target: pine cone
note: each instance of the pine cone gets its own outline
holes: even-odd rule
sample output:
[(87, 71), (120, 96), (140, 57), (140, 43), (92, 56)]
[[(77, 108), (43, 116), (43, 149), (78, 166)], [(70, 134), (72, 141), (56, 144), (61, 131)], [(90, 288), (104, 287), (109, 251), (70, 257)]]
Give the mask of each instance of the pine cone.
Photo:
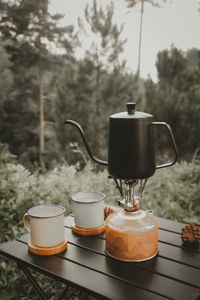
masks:
[(192, 243), (200, 237), (200, 227), (195, 225), (196, 224), (187, 224), (183, 229), (182, 227), (181, 237), (183, 241), (184, 242), (188, 243)]
[(107, 216), (114, 212), (115, 211), (111, 208), (106, 206), (105, 208), (104, 206), (104, 220), (106, 220)]

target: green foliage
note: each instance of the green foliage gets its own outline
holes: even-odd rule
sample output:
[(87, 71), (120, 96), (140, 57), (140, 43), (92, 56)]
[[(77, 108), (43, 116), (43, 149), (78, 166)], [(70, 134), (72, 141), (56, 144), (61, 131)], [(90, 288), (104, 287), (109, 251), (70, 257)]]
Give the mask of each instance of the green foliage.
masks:
[[(200, 125), (199, 113), (200, 109), (199, 101), (200, 97), (200, 55), (198, 49), (192, 49), (185, 53), (173, 47), (158, 54), (156, 65), (157, 66), (159, 82), (154, 84), (151, 79), (141, 80), (127, 71), (125, 64), (121, 65), (118, 60), (118, 55), (122, 50), (124, 41), (119, 38), (123, 28), (117, 28), (113, 22), (114, 5), (109, 5), (104, 11), (95, 0), (92, 6), (86, 6), (85, 17), (88, 28), (98, 39), (93, 38), (97, 45), (81, 60), (77, 60), (69, 53), (70, 49), (66, 50), (66, 55), (53, 55), (49, 50), (47, 40), (58, 41), (60, 46), (65, 39), (65, 31), (71, 42), (72, 27), (67, 28), (57, 27), (57, 22), (61, 16), (48, 16), (44, 23), (42, 18), (46, 15), (48, 3), (38, 0), (33, 3), (27, 0), (22, 3), (13, 1), (4, 1), (0, 8), (0, 13), (6, 17), (2, 19), (0, 31), (1, 38), (0, 57), (0, 64), (2, 72), (2, 80), (0, 80), (1, 111), (0, 130), (1, 141), (9, 144), (10, 150), (20, 158), (20, 163), (33, 172), (38, 167), (39, 155), (39, 110), (39, 89), (38, 66), (42, 60), (43, 79), (44, 119), (44, 133), (45, 145), (42, 153), (47, 171), (53, 168), (58, 164), (76, 164), (80, 159), (80, 155), (71, 151), (69, 144), (77, 142), (81, 148), (82, 144), (80, 137), (74, 128), (64, 126), (63, 121), (68, 118), (78, 121), (86, 132), (89, 143), (95, 155), (107, 160), (108, 121), (110, 114), (125, 110), (125, 103), (132, 101), (137, 102), (137, 109), (148, 112), (153, 114), (156, 120), (165, 121), (170, 124), (174, 132), (181, 158), (189, 160), (195, 151), (199, 147)], [(131, 1), (136, 4), (142, 1)], [(39, 44), (45, 48), (40, 49)], [(47, 28), (51, 25), (51, 31)]]
[(200, 159), (195, 157), (191, 163), (185, 161), (178, 163), (171, 167), (162, 169), (156, 171), (155, 175), (148, 180), (145, 190), (144, 194), (144, 198), (142, 202), (142, 206), (148, 209), (152, 209), (156, 215), (169, 219), (176, 220), (182, 222), (187, 222), (200, 224), (200, 184), (199, 186), (200, 178)]
[(170, 124), (173, 130), (176, 140), (180, 156), (180, 158), (190, 160), (193, 154), (200, 146), (199, 140), (200, 132), (200, 121), (199, 117), (200, 111), (200, 51), (197, 49), (192, 49), (186, 53), (184, 53), (176, 48), (172, 47), (170, 51), (166, 50), (161, 51), (158, 55), (156, 65), (157, 66), (159, 82), (155, 85), (150, 79), (145, 82), (146, 104), (146, 111), (151, 113), (155, 116), (155, 120), (164, 121)]
[(2, 115), (3, 110), (3, 106), (5, 101), (11, 101), (13, 97), (13, 90), (12, 92), (13, 86), (13, 75), (10, 69), (11, 65), (11, 63), (9, 60), (9, 56), (4, 48), (5, 44), (0, 38), (0, 58), (1, 56), (0, 63), (1, 74), (0, 81), (0, 100), (1, 98), (0, 111)]
[(84, 60), (74, 61), (72, 63), (68, 63), (62, 75), (58, 78), (57, 85), (57, 96), (55, 100), (55, 128), (57, 140), (56, 146), (59, 145), (59, 150), (62, 155), (60, 155), (60, 159), (65, 158), (69, 164), (74, 164), (80, 160), (80, 154), (73, 154), (69, 146), (70, 143), (78, 143), (83, 153), (85, 151), (80, 135), (74, 127), (63, 124), (64, 120), (69, 119), (75, 120), (81, 125), (85, 132), (89, 143), (94, 153), (95, 145), (95, 131), (96, 125), (98, 125), (100, 138), (101, 152), (101, 157), (107, 159), (108, 124), (109, 116), (114, 113), (125, 110), (125, 102), (137, 101), (137, 105), (138, 109), (141, 109), (142, 99), (139, 89), (138, 81), (137, 77), (132, 74), (126, 72), (124, 66), (113, 70), (112, 72), (107, 72), (106, 70), (102, 73), (99, 110), (98, 120), (94, 114), (95, 110), (94, 92), (95, 90), (95, 70), (93, 62), (85, 58)]
[[(31, 170), (38, 166), (39, 155), (38, 155), (40, 113), (39, 98), (45, 98), (45, 106), (44, 115), (45, 121), (49, 122), (53, 120), (52, 101), (52, 95), (54, 91), (51, 83), (55, 81), (55, 77), (61, 63), (59, 55), (54, 55), (49, 51), (52, 45), (63, 47), (67, 53), (71, 52), (73, 46), (72, 37), (73, 26), (68, 26), (62, 27), (57, 24), (63, 16), (57, 14), (55, 15), (48, 14), (48, 1), (43, 1), (39, 0), (33, 1), (12, 1), (1, 1), (0, 10), (1, 19), (0, 34), (1, 41), (0, 54), (1, 54), (0, 63), (2, 74), (0, 82), (0, 91), (1, 101), (0, 110), (1, 114), (0, 131), (1, 141), (8, 143), (12, 152), (21, 157), (21, 162)], [(53, 137), (54, 130), (47, 123), (44, 129), (45, 140), (49, 150), (51, 161), (53, 156), (52, 145), (55, 141)], [(49, 76), (48, 70), (51, 70), (52, 76)], [(46, 153), (41, 154), (46, 155)]]
[(104, 10), (101, 5), (99, 5), (97, 0), (93, 0), (93, 4), (91, 7), (88, 3), (85, 8), (85, 24), (79, 18), (80, 34), (84, 32), (84, 37), (90, 37), (87, 41), (88, 45), (84, 55), (93, 63), (93, 87), (94, 93), (90, 108), (90, 119), (92, 119), (92, 126), (90, 126), (93, 130), (95, 145), (96, 157), (101, 157), (101, 140), (104, 139), (104, 134), (101, 129), (104, 115), (103, 103), (107, 103), (109, 99), (102, 98), (102, 92), (104, 83), (103, 81), (107, 73), (113, 72), (113, 70), (120, 68), (121, 64), (119, 60), (119, 54), (123, 51), (123, 47), (126, 41), (127, 40), (122, 40), (120, 36), (123, 29), (123, 24), (120, 28), (115, 24), (113, 23), (114, 3), (110, 2)]
[(9, 153), (7, 146), (0, 144), (1, 155), (0, 158), (0, 204), (1, 208), (0, 213), (0, 220), (1, 232), (0, 241), (1, 243), (8, 240), (15, 238), (20, 234), (24, 232), (22, 225), (22, 218), (23, 214), (34, 201), (33, 194), (33, 189), (37, 192), (37, 186), (35, 178), (29, 171), (19, 164), (14, 160), (14, 156)]
[(63, 72), (57, 81), (57, 93), (54, 105), (55, 114), (54, 118), (55, 122), (55, 130), (56, 134), (57, 142), (59, 146), (59, 151), (62, 155), (59, 157), (67, 159), (67, 163), (74, 164), (80, 159), (80, 155), (74, 155), (70, 149), (69, 144), (74, 142), (78, 142), (80, 137), (76, 130), (70, 126), (63, 125), (66, 119), (71, 119), (79, 122), (83, 127), (88, 136), (91, 136), (93, 131), (93, 127), (91, 123), (91, 119), (92, 102), (94, 93), (93, 89), (94, 89), (93, 79), (94, 75), (94, 65), (89, 59), (85, 59), (79, 62), (74, 60), (68, 63), (64, 69)]
[(104, 10), (101, 5), (97, 5), (98, 1), (93, 0), (93, 7), (87, 4), (85, 8), (85, 19), (89, 27), (86, 34), (85, 26), (79, 18), (79, 22), (82, 32), (84, 28), (84, 32), (86, 36), (92, 37), (92, 42), (86, 53), (86, 54), (93, 62), (96, 67), (105, 67), (105, 64), (109, 69), (109, 64), (116, 66), (119, 64), (119, 55), (123, 50), (123, 46), (127, 40), (121, 40), (120, 37), (123, 29), (122, 25), (120, 29), (116, 24), (113, 24), (114, 5), (113, 1), (107, 5)]

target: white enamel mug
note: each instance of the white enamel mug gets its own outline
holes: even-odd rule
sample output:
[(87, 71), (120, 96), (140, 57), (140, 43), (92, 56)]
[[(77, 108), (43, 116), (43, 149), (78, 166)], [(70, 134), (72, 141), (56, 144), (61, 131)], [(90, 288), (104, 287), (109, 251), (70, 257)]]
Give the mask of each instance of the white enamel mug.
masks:
[(31, 238), (31, 243), (36, 246), (41, 247), (50, 247), (55, 246), (61, 243), (65, 240), (64, 223), (64, 218), (65, 208), (61, 206), (48, 204), (49, 205), (41, 205), (35, 206), (29, 209), (27, 213), (23, 216), (23, 220), (25, 228), (30, 232)]
[(97, 192), (79, 192), (77, 193), (72, 195), (73, 204), (74, 220), (76, 226), (83, 228), (95, 228), (103, 225), (104, 223), (104, 200), (105, 196), (103, 193)]

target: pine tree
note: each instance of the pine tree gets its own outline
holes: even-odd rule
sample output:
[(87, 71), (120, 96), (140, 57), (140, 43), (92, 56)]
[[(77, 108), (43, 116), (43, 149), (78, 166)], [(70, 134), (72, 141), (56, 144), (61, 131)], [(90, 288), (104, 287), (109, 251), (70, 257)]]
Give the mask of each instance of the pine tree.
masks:
[[(155, 7), (161, 7), (159, 2), (158, 1), (150, 0), (124, 0), (128, 3), (128, 7), (130, 8), (134, 7), (138, 4), (141, 4), (140, 17), (139, 35), (138, 50), (138, 59), (137, 74), (140, 79), (140, 74), (141, 58), (142, 40), (142, 30), (143, 24), (144, 6), (145, 2), (150, 4)], [(162, 0), (162, 2), (166, 2), (166, 0)]]
[(98, 7), (96, 0), (93, 0), (93, 6), (86, 5), (85, 12), (86, 25), (79, 19), (80, 27), (85, 34), (84, 36), (89, 36), (92, 41), (88, 48), (86, 52), (86, 56), (93, 62), (95, 69), (95, 104), (94, 108), (95, 118), (95, 124), (96, 156), (100, 158), (100, 131), (99, 127), (100, 123), (101, 107), (101, 103), (103, 100), (101, 98), (101, 83), (102, 75), (105, 68), (107, 71), (119, 67), (119, 55), (123, 50), (123, 46), (126, 41), (119, 39), (123, 29), (123, 25), (119, 28), (115, 23), (114, 25), (112, 20), (114, 12), (114, 6), (113, 2), (106, 6), (105, 10), (100, 6)]
[(78, 61), (74, 60), (69, 61), (64, 70), (63, 74), (58, 78), (57, 83), (57, 93), (55, 104), (55, 115), (56, 131), (57, 141), (60, 148), (60, 153), (66, 158), (67, 162), (71, 164), (76, 162), (81, 159), (79, 154), (72, 154), (72, 151), (70, 151), (70, 145), (75, 144), (80, 142), (79, 147), (84, 150), (82, 147), (82, 141), (79, 134), (75, 128), (70, 126), (66, 126), (62, 123), (67, 119), (71, 119), (76, 121), (81, 124), (84, 130), (87, 135), (89, 142), (93, 149), (93, 140), (94, 136), (93, 131), (94, 128), (93, 123), (94, 121), (91, 117), (92, 113), (91, 109), (93, 97), (93, 86), (94, 64), (87, 58)]
[[(22, 81), (26, 74), (22, 68), (31, 68), (39, 83), (38, 89), (39, 93), (39, 122), (40, 126), (39, 141), (40, 139), (39, 156), (40, 163), (42, 174), (45, 170), (44, 155), (45, 118), (44, 101), (44, 75), (49, 66), (53, 61), (49, 49), (53, 45), (59, 46), (64, 45), (71, 45), (66, 42), (66, 36), (69, 37), (73, 30), (73, 26), (62, 27), (58, 27), (57, 23), (62, 17), (60, 14), (52, 15), (48, 12), (48, 0), (20, 0), (16, 2), (12, 1), (7, 2), (2, 0), (0, 4), (1, 15), (2, 15), (0, 28), (1, 34), (4, 39), (10, 39), (13, 43), (6, 49), (12, 56), (12, 58), (22, 71)], [(32, 86), (33, 92), (34, 90), (34, 86)], [(73, 50), (68, 48), (67, 50)]]
[(200, 111), (200, 54), (198, 49), (192, 49), (186, 53), (174, 47), (169, 50), (164, 50), (158, 53), (156, 64), (157, 68), (159, 82), (156, 84), (148, 80), (145, 85), (146, 89), (146, 98), (147, 108), (150, 108), (149, 112), (153, 114), (158, 121), (164, 121), (170, 124), (174, 133), (179, 152), (179, 157), (183, 159), (191, 159), (196, 150), (197, 153), (200, 146), (199, 140), (200, 132), (200, 121), (199, 117)]

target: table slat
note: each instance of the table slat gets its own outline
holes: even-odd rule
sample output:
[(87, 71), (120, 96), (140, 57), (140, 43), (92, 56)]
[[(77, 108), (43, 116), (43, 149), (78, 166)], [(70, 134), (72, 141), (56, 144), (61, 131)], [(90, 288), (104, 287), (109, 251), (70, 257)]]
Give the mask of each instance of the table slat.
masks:
[[(194, 286), (200, 287), (200, 279), (199, 281), (200, 271), (197, 269), (189, 266), (183, 265), (185, 264), (175, 262), (165, 258), (163, 258), (158, 255), (156, 258), (145, 262), (136, 263), (133, 264), (136, 266), (139, 268), (143, 268), (147, 270), (152, 272), (156, 272), (165, 276), (173, 278), (177, 278), (181, 281), (186, 282)], [(105, 242), (100, 239), (96, 239), (95, 244), (93, 241), (94, 237), (81, 237), (72, 233), (71, 230), (67, 229), (66, 234), (68, 241), (75, 245), (79, 245), (87, 249), (87, 248), (100, 254), (105, 255)], [(134, 263), (125, 263), (128, 264), (132, 264)], [(199, 257), (200, 260), (200, 254)]]
[[(118, 300), (125, 299), (130, 300), (134, 299), (143, 300), (162, 300), (167, 298), (151, 292), (150, 292), (142, 288), (137, 287), (122, 281), (84, 267), (79, 264), (73, 262), (63, 258), (57, 255), (49, 256), (39, 256), (29, 253), (26, 244), (22, 242), (18, 241), (13, 241), (4, 244), (0, 246), (0, 253), (15, 260), (24, 264), (36, 270), (49, 276), (59, 280), (65, 283), (69, 283), (99, 296), (110, 299), (114, 299)], [(69, 244), (69, 248), (72, 246)], [(65, 251), (67, 253), (69, 249)]]
[(178, 234), (171, 232), (165, 230), (159, 229), (159, 241), (161, 241), (161, 242), (177, 246), (177, 247), (181, 247), (183, 249), (200, 253), (200, 241), (194, 242), (196, 243), (188, 244), (184, 244), (182, 241), (180, 234)]
[[(66, 229), (67, 238), (69, 243), (71, 243), (74, 247), (70, 247), (69, 251), (64, 254), (67, 258), (82, 265), (82, 261), (85, 261), (87, 267), (100, 271), (112, 276), (116, 276), (128, 281), (133, 278), (138, 280), (131, 282), (134, 284), (139, 285), (151, 290), (147, 282), (146, 284), (146, 278), (150, 278), (154, 277), (155, 287), (154, 287), (156, 291), (159, 287), (164, 288), (164, 292), (162, 291), (163, 296), (169, 289), (171, 292), (170, 286), (174, 286), (172, 282), (174, 282), (177, 288), (176, 290), (188, 290), (188, 285), (195, 287), (200, 288), (199, 275), (200, 277), (200, 271), (196, 269), (159, 257), (145, 262), (137, 263), (132, 263), (120, 262), (110, 258), (111, 262), (111, 266), (116, 266), (113, 270), (117, 269), (117, 273), (110, 274), (106, 272), (105, 264), (101, 261), (95, 268), (95, 265), (88, 265), (92, 262), (91, 257), (99, 259), (106, 259), (96, 255), (98, 253), (105, 257), (106, 256), (104, 251), (105, 247), (105, 243), (104, 240), (96, 238), (96, 240), (94, 243), (94, 237), (84, 237), (73, 234), (70, 229)], [(83, 248), (78, 251), (75, 247), (76, 244)], [(26, 234), (23, 240), (27, 241), (28, 239)], [(182, 285), (184, 282), (187, 286)], [(88, 253), (92, 251), (92, 254)], [(76, 252), (76, 258), (74, 256)], [(151, 274), (154, 272), (155, 274)]]
[[(135, 264), (139, 267), (143, 267), (150, 271), (160, 273), (168, 277), (177, 278), (181, 281), (185, 282), (186, 281), (195, 286), (197, 286), (198, 281), (198, 277), (200, 265), (200, 253), (193, 252), (188, 249), (182, 249), (178, 247), (174, 247), (165, 243), (159, 242), (159, 255), (155, 258), (156, 263), (141, 262)], [(105, 241), (101, 238), (90, 236), (80, 236), (75, 234), (68, 228), (66, 228), (66, 237), (69, 242), (75, 245), (78, 245), (85, 248), (100, 254), (105, 254)], [(21, 237), (20, 240), (28, 242), (29, 236), (28, 234)], [(149, 261), (154, 261), (153, 259)]]
[[(160, 241), (159, 244), (159, 254), (158, 256), (183, 264), (185, 264), (191, 267), (199, 268), (200, 270), (200, 253), (195, 251), (191, 251), (190, 247), (182, 248), (178, 246), (176, 247), (170, 244), (164, 243)], [(81, 246), (87, 247), (87, 246), (94, 250), (98, 252), (104, 252), (105, 247), (105, 243), (101, 243), (102, 238), (98, 238), (97, 236), (94, 243), (94, 237), (85, 237), (76, 235), (71, 232), (71, 229), (67, 228), (66, 229), (66, 233), (67, 239), (76, 244), (76, 243)], [(174, 233), (174, 235), (178, 235), (176, 234)], [(178, 239), (177, 242), (179, 243)]]
[(182, 283), (174, 279), (171, 279), (156, 273), (150, 272), (144, 269), (137, 268), (135, 264), (132, 264), (119, 261), (116, 260), (103, 255), (95, 255), (97, 254), (86, 249), (69, 244), (69, 251), (59, 254), (59, 255), (88, 268), (101, 272), (112, 277), (119, 278), (124, 281), (128, 282), (134, 285), (145, 288), (149, 291), (161, 294), (161, 295), (169, 297), (173, 299), (178, 299), (181, 295), (181, 299), (189, 299), (192, 294), (197, 290), (193, 287), (187, 284)]

